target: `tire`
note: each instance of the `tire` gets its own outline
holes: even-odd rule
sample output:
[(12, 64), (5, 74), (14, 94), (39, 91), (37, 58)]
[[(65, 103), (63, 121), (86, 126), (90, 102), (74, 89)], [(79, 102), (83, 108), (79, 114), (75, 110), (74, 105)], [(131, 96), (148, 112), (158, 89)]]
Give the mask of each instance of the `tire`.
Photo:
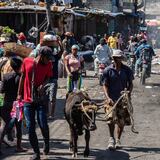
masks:
[(140, 82), (142, 85), (145, 85), (146, 79), (146, 68), (143, 68), (142, 71), (141, 75)]

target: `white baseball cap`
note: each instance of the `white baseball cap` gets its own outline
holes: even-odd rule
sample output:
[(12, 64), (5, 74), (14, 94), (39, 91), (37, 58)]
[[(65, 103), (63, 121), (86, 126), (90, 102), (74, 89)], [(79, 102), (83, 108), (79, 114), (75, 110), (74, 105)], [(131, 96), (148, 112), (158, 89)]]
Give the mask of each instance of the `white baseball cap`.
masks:
[(113, 50), (113, 53), (112, 57), (123, 57), (123, 52), (122, 51), (117, 49), (118, 50)]
[(43, 41), (57, 41), (57, 37), (54, 35), (48, 35), (50, 34), (46, 35), (43, 37)]

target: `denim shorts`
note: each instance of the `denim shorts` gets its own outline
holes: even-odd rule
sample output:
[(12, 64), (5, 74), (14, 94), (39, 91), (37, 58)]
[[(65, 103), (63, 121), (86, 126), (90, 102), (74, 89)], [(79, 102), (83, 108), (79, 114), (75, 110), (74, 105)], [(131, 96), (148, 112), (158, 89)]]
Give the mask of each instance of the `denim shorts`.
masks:
[(49, 102), (50, 101), (54, 101), (56, 98), (57, 93), (58, 85), (57, 79), (51, 79), (49, 83), (47, 84), (46, 93), (48, 97)]

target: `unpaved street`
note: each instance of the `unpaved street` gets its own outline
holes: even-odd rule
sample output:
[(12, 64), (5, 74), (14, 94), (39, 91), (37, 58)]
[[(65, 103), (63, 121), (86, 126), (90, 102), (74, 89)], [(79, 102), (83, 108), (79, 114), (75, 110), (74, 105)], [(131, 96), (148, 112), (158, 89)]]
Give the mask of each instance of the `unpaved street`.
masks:
[[(160, 160), (160, 103), (160, 75), (152, 75), (152, 78), (148, 79), (146, 86), (140, 86), (137, 79), (135, 79), (134, 84), (134, 89), (132, 97), (134, 108), (135, 124), (136, 128), (140, 133), (137, 135), (130, 132), (130, 127), (126, 127), (122, 137), (122, 141), (123, 149), (119, 150), (113, 152), (106, 150), (108, 143), (108, 138), (109, 138), (107, 125), (103, 118), (104, 114), (103, 109), (98, 112), (97, 120), (96, 121), (98, 129), (92, 133), (90, 145), (91, 151), (90, 156), (86, 159), (107, 160)], [(68, 126), (64, 118), (63, 114), (63, 110), (65, 99), (65, 93), (64, 84), (65, 86), (64, 80), (60, 80), (59, 84), (60, 88), (58, 92), (58, 104), (56, 112), (56, 119), (49, 122), (50, 129), (51, 143), (51, 151), (48, 157), (43, 157), (43, 159), (55, 160), (59, 160), (72, 159), (71, 154), (68, 149), (69, 131)], [(84, 81), (84, 85), (88, 90), (90, 96), (94, 99), (98, 99), (102, 100), (104, 98), (102, 88), (95, 85), (99, 82), (93, 78), (86, 78)], [(0, 158), (2, 160), (28, 160), (32, 154), (32, 150), (30, 149), (26, 153), (18, 154), (14, 153), (14, 148), (4, 148), (3, 146), (4, 156)], [(78, 159), (83, 160), (84, 141), (83, 136), (79, 138), (78, 147), (79, 145), (79, 152)], [(26, 148), (30, 148), (27, 135), (23, 135), (23, 144)], [(40, 133), (38, 128), (37, 131), (41, 148), (43, 143)], [(160, 70), (158, 66), (154, 70)]]

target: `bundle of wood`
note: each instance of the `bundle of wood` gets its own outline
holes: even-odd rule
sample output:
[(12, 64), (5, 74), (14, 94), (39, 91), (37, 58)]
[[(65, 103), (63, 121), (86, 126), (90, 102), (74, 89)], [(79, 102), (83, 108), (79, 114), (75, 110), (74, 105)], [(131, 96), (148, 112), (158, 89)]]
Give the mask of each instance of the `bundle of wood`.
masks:
[(32, 48), (26, 47), (22, 45), (19, 45), (15, 43), (11, 42), (7, 43), (5, 43), (4, 46), (4, 50), (5, 54), (4, 55), (8, 57), (13, 56), (11, 55), (16, 55), (21, 57), (24, 58), (28, 57), (32, 50)]

